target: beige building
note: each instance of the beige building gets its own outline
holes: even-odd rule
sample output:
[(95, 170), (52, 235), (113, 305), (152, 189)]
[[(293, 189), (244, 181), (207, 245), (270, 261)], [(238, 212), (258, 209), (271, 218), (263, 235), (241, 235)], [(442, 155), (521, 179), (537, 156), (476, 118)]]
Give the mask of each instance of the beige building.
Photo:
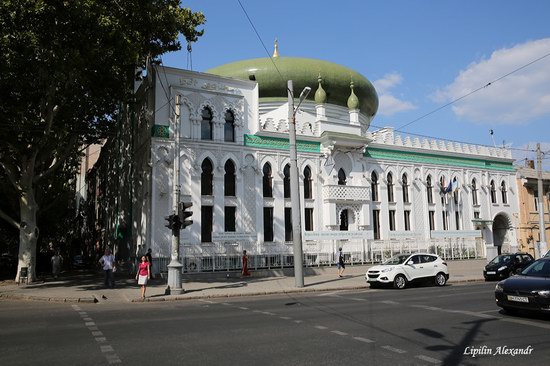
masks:
[[(537, 171), (534, 167), (533, 161), (528, 161), (527, 166), (519, 168), (517, 174), (518, 180), (517, 185), (518, 189), (519, 207), (519, 216), (518, 220), (519, 224), (518, 233), (519, 245), (518, 249), (523, 252), (527, 252), (538, 258), (541, 254), (538, 251), (538, 244), (540, 241), (540, 231), (538, 188), (538, 180)], [(550, 172), (543, 172), (543, 198), (544, 218), (546, 237), (546, 247), (542, 248), (542, 255), (548, 250), (548, 242), (550, 235), (550, 202), (549, 198), (550, 194)]]

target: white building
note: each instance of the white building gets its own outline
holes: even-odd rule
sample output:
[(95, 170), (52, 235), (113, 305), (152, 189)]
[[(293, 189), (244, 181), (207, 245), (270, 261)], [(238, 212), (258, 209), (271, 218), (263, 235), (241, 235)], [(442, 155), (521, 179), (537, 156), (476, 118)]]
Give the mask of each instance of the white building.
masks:
[[(134, 145), (136, 173), (133, 210), (133, 238), (136, 250), (139, 254), (151, 246), (155, 258), (170, 258), (171, 232), (165, 225), (173, 206), (174, 155), (179, 150), (180, 162), (181, 201), (193, 202), (193, 224), (181, 232), (180, 254), (186, 270), (208, 270), (239, 267), (239, 253), (246, 249), (252, 260), (252, 267), (290, 265), (293, 253), (290, 191), (287, 79), (293, 80), (296, 95), (307, 85), (313, 90), (296, 113), (299, 184), (305, 260), (307, 264), (329, 263), (340, 245), (351, 261), (379, 260), (397, 251), (428, 250), (450, 258), (492, 257), (500, 248), (515, 250), (518, 203), (513, 159), (510, 150), (398, 135), (390, 128), (375, 130), (369, 128), (378, 108), (378, 99), (375, 89), (365, 77), (345, 67), (320, 60), (275, 57), (237, 62), (202, 73), (159, 67), (138, 87), (139, 111)], [(179, 113), (180, 147), (175, 146), (174, 123), (177, 109)], [(176, 95), (182, 104), (175, 106)]]

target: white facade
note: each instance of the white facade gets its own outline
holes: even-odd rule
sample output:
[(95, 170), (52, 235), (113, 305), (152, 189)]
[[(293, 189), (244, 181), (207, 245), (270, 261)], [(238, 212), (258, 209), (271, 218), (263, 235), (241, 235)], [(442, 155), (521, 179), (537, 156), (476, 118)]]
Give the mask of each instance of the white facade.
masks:
[[(343, 246), (352, 259), (360, 261), (379, 259), (394, 251), (419, 249), (437, 251), (447, 256), (490, 256), (497, 250), (495, 245), (516, 247), (518, 201), (513, 160), (508, 150), (396, 135), (391, 128), (369, 131), (370, 119), (358, 110), (306, 100), (296, 115), (304, 253), (316, 263), (329, 262), (337, 246)], [(173, 202), (174, 152), (180, 150), (181, 200), (193, 202), (193, 224), (182, 231), (180, 251), (185, 263), (199, 263), (188, 259), (210, 257), (210, 261), (201, 261), (199, 267), (216, 266), (214, 257), (236, 256), (245, 248), (250, 255), (292, 254), (292, 244), (285, 229), (285, 208), (291, 208), (290, 198), (284, 196), (285, 165), (289, 164), (288, 129), (288, 103), (284, 101), (260, 101), (257, 83), (168, 68), (159, 68), (144, 95), (145, 123), (141, 125), (143, 153), (137, 159), (142, 172), (136, 195), (138, 204), (134, 206), (134, 231), (139, 251), (151, 247), (156, 258), (170, 258), (171, 233), (164, 218), (172, 212)], [(213, 193), (206, 195), (201, 194), (202, 163), (208, 158), (213, 168)], [(235, 195), (225, 195), (225, 166), (229, 159), (235, 166)], [(212, 113), (212, 139), (201, 139), (202, 112), (207, 107)], [(174, 146), (175, 95), (181, 98), (179, 150)], [(234, 118), (234, 141), (224, 141), (225, 112), (230, 110)], [(263, 184), (265, 163), (271, 166), (273, 197), (264, 197)], [(204, 216), (210, 206), (212, 211), (212, 239), (205, 242), (202, 231)], [(236, 214), (235, 231), (226, 231), (226, 207), (233, 207)], [(272, 239), (266, 236), (264, 212), (273, 212)], [(306, 169), (311, 172), (311, 198), (304, 198), (305, 173)], [(451, 193), (439, 194), (450, 183)], [(379, 183), (373, 187), (373, 171)], [(429, 202), (429, 178), (433, 199)], [(388, 196), (388, 190), (393, 190), (393, 198)], [(146, 135), (153, 128), (153, 137)]]

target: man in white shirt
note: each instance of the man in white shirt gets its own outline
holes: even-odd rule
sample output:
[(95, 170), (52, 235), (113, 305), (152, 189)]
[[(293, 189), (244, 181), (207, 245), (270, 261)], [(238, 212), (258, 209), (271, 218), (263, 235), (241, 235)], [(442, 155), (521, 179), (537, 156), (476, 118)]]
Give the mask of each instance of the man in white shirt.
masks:
[(104, 273), (104, 284), (106, 288), (114, 288), (114, 280), (113, 271), (116, 270), (115, 263), (115, 256), (111, 252), (109, 248), (105, 248), (105, 254), (100, 258), (99, 263), (102, 265)]

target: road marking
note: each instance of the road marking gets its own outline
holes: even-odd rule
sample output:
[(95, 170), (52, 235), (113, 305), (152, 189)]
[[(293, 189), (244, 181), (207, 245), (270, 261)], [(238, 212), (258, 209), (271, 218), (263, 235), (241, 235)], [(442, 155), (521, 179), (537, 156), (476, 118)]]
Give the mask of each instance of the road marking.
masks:
[(225, 302), (221, 304), (223, 304), (223, 305), (227, 306), (231, 306), (231, 304)]
[(317, 325), (315, 326), (314, 327), (321, 330), (324, 330), (329, 329), (327, 327), (319, 325)]
[(376, 341), (373, 341), (373, 340), (361, 337), (353, 337), (353, 339), (366, 343), (373, 343)]
[(238, 307), (239, 309), (244, 310), (249, 310), (249, 308), (245, 307)]
[(269, 312), (260, 312), (265, 315), (270, 315), (271, 316), (276, 315), (276, 314)]
[(327, 292), (329, 293), (323, 293), (316, 296), (320, 297), (342, 297), (335, 292)]
[(351, 300), (358, 301), (366, 301), (366, 299), (358, 298), (351, 298)]
[(442, 361), (426, 356), (422, 355), (418, 355), (414, 357), (424, 361), (435, 364), (439, 364), (443, 362)]
[(338, 334), (336, 335), (346, 336), (349, 334), (347, 333), (335, 330), (331, 331), (333, 333)]
[(381, 348), (385, 349), (392, 352), (400, 354), (407, 353), (407, 351), (400, 349), (387, 345), (385, 346), (381, 346)]
[(77, 312), (78, 312), (84, 322), (84, 324), (88, 329), (91, 333), (95, 340), (100, 346), (100, 351), (105, 357), (109, 364), (115, 364), (122, 363), (122, 360), (120, 359), (111, 345), (107, 343), (107, 338), (103, 334), (98, 328), (92, 317), (85, 312), (77, 305), (72, 305), (72, 308)]
[(294, 322), (298, 324), (303, 323), (303, 321), (301, 320), (294, 320)]
[(285, 320), (290, 320), (293, 318), (285, 316), (281, 316), (278, 318)]
[(215, 302), (208, 300), (201, 299), (198, 301), (204, 302), (210, 304), (215, 304)]
[(114, 352), (114, 350), (112, 346), (108, 345), (103, 345), (99, 347), (101, 348), (100, 349), (102, 353), (110, 352)]
[(391, 305), (400, 305), (400, 303), (395, 301), (387, 300), (385, 301), (380, 301), (380, 303)]

